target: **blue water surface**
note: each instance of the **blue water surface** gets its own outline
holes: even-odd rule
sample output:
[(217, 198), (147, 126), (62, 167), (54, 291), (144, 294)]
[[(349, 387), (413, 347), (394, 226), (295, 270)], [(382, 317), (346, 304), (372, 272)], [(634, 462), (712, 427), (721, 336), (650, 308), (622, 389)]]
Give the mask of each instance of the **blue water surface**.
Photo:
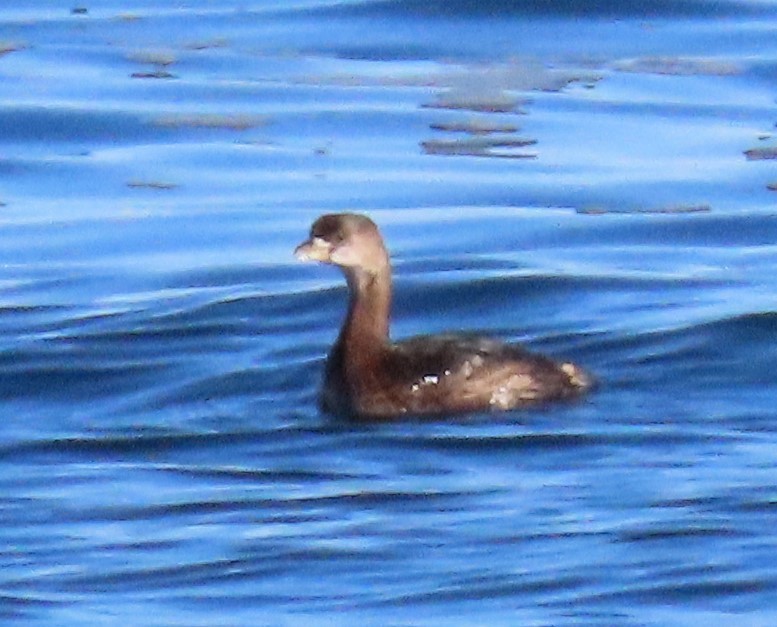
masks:
[[(0, 619), (5, 624), (86, 625), (772, 625), (777, 623), (777, 244), (777, 3), (770, 0), (609, 2), (231, 1), (62, 3), (52, 0), (20, 0), (0, 9)], [(580, 402), (504, 413), (364, 425), (321, 414), (315, 404), (325, 354), (336, 336), (348, 298), (342, 278), (333, 268), (297, 264), (291, 253), (318, 214), (344, 210), (367, 212), (382, 228), (396, 268), (393, 336), (471, 329), (583, 364), (601, 380), (599, 390)]]

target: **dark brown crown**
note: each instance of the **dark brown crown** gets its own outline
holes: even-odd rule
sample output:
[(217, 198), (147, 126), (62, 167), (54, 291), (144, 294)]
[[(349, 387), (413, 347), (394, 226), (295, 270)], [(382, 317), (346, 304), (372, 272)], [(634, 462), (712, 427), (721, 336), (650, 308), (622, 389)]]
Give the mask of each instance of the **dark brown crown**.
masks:
[(315, 221), (311, 228), (311, 237), (320, 238), (336, 245), (349, 238), (353, 235), (364, 230), (376, 230), (377, 228), (372, 220), (363, 215), (343, 213), (345, 214), (329, 214), (322, 216)]

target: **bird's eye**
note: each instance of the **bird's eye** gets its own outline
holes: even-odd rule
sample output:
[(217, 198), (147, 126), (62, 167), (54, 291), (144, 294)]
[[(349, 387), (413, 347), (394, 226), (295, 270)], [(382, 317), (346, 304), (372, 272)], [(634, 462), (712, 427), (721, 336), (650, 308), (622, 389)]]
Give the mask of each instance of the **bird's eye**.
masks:
[(313, 226), (311, 234), (314, 238), (323, 239), (333, 245), (337, 245), (345, 240), (345, 234), (339, 221), (331, 219), (327, 216), (317, 221)]
[(314, 240), (318, 240), (320, 244), (321, 243), (325, 243), (331, 245), (337, 245), (342, 242), (344, 238), (340, 232), (334, 231), (336, 232), (314, 232), (312, 235)]
[(313, 233), (314, 238), (325, 241), (330, 244), (336, 245), (342, 242), (344, 238), (343, 234), (339, 231), (331, 231), (329, 232), (323, 232)]

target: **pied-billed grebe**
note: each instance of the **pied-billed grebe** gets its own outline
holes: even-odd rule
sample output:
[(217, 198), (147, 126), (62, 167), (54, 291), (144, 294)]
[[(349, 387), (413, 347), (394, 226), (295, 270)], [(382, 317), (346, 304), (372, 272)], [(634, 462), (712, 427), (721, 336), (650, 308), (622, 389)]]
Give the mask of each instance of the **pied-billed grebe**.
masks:
[(480, 337), (465, 335), (420, 336), (392, 344), (388, 334), (392, 285), (389, 256), (376, 225), (367, 216), (352, 214), (332, 214), (319, 217), (311, 227), (309, 239), (295, 249), (297, 259), (318, 261), (339, 266), (344, 272), (350, 292), (348, 313), (337, 340), (328, 357), (321, 401), (324, 411), (367, 419), (385, 419), (393, 417), (509, 409), (540, 402), (576, 396), (592, 386), (592, 378), (573, 363), (557, 363), (544, 356), (533, 354), (518, 346)]

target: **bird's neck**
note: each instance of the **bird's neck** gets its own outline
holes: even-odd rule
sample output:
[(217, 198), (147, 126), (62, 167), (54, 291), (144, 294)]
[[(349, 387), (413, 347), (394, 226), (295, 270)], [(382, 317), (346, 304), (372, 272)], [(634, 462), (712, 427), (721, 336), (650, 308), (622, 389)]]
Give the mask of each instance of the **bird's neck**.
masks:
[(346, 274), (350, 295), (349, 310), (339, 340), (348, 360), (353, 362), (367, 360), (389, 344), (389, 323), (392, 285), (390, 268), (387, 263), (385, 267), (376, 272), (370, 272), (360, 269), (350, 269)]

